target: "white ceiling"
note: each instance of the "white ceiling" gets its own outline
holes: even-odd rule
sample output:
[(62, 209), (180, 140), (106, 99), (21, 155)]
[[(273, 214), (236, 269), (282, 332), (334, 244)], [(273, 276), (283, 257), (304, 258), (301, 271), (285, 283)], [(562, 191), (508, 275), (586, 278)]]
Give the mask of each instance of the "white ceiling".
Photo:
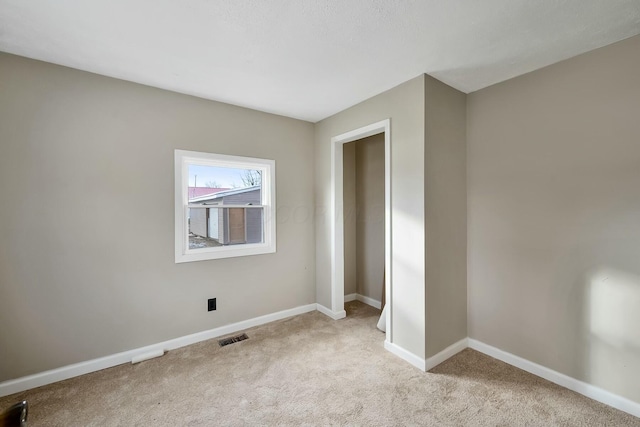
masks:
[(581, 53), (640, 33), (640, 0), (191, 0), (0, 0), (0, 50), (96, 73), (210, 99), (315, 122), (423, 73), (427, 73), (464, 92), (470, 92)]

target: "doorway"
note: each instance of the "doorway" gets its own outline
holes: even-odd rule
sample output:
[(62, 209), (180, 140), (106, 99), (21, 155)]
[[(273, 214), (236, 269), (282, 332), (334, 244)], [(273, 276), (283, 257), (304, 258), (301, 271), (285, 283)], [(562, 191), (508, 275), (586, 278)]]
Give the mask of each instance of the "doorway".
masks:
[(345, 302), (357, 300), (380, 310), (384, 299), (383, 293), (384, 277), (384, 250), (385, 246), (384, 233), (385, 228), (384, 219), (385, 214), (384, 205), (384, 133), (343, 144), (344, 224), (344, 242)]
[(393, 310), (392, 252), (391, 207), (391, 139), (390, 118), (337, 136), (331, 138), (331, 152), (332, 176), (331, 187), (332, 191), (331, 220), (332, 239), (331, 244), (331, 298), (333, 317), (337, 319), (347, 316), (344, 307), (344, 288), (345, 257), (344, 222), (345, 214), (344, 191), (344, 162), (343, 145), (347, 143), (378, 134), (384, 134), (384, 188), (385, 192), (384, 201), (384, 260), (386, 281), (385, 292), (385, 298), (387, 306), (386, 327), (386, 341), (392, 342)]

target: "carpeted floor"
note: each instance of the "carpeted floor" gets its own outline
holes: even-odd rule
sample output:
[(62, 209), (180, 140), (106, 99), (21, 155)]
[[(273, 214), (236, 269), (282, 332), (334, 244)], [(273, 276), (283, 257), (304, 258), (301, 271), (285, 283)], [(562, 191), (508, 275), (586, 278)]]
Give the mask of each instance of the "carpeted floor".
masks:
[(29, 426), (190, 426), (249, 425), (352, 425), (373, 426), (412, 425), (451, 426), (640, 426), (640, 420), (474, 351), (467, 349), (427, 373), (421, 372), (383, 349), (384, 335), (375, 328), (379, 311), (358, 302), (347, 303), (348, 318), (336, 322), (319, 313), (313, 312), (247, 330), (250, 339), (220, 348), (215, 339), (170, 352), (163, 357), (134, 365), (123, 365), (9, 396), (0, 399), (0, 409), (26, 398), (30, 405)]

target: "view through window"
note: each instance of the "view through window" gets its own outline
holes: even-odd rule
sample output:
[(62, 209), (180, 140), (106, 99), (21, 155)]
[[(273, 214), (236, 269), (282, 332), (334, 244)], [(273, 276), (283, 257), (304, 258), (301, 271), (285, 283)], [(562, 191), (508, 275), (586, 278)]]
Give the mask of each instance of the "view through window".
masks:
[(274, 181), (275, 161), (269, 160), (176, 150), (176, 262), (182, 262), (275, 252), (275, 190)]
[(200, 165), (189, 165), (189, 172), (188, 205), (189, 249), (196, 249), (221, 246), (263, 242), (262, 171), (253, 169), (219, 167)]

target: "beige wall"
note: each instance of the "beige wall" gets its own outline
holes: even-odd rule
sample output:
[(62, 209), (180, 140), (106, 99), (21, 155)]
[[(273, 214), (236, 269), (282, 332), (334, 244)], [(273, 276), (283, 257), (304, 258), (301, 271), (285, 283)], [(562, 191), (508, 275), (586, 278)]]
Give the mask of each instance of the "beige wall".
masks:
[(316, 268), (317, 302), (331, 308), (331, 234), (330, 223), (331, 191), (331, 137), (386, 119), (391, 118), (391, 151), (392, 203), (393, 299), (394, 309), (392, 315), (393, 324), (392, 337), (393, 343), (423, 359), (425, 352), (425, 329), (424, 212), (424, 74), (315, 124), (315, 187), (317, 218), (316, 223)]
[(345, 295), (356, 293), (378, 301), (382, 299), (385, 253), (384, 237), (385, 227), (385, 203), (384, 180), (385, 173), (384, 134), (379, 134), (355, 141), (343, 145), (344, 227), (344, 261)]
[(354, 142), (343, 144), (343, 188), (344, 212), (344, 294), (349, 295), (357, 292), (357, 276), (358, 270), (356, 260), (357, 247), (356, 242), (356, 217), (357, 213), (356, 196), (356, 140)]
[(471, 94), (468, 103), (469, 245), (468, 252), (469, 332), (471, 337), (550, 368), (640, 402), (640, 224), (640, 37), (635, 37)]
[(431, 357), (458, 341), (467, 337), (467, 242), (466, 223), (467, 219), (466, 202), (467, 195), (466, 178), (466, 95), (427, 75), (425, 81), (425, 194), (426, 246), (425, 256), (426, 278), (426, 356)]
[[(127, 350), (273, 312), (315, 302), (315, 277), (313, 209), (313, 124), (222, 104), (0, 53), (0, 293), (0, 381)], [(278, 246), (276, 254), (178, 264), (174, 264), (173, 153), (175, 148), (275, 159), (277, 164)], [(217, 312), (206, 312), (206, 299), (217, 296)]]
[(383, 289), (385, 254), (385, 168), (384, 145), (385, 141), (384, 134), (378, 134), (355, 142), (356, 146), (356, 154), (355, 158), (356, 168), (356, 206), (357, 210), (356, 227), (356, 255), (357, 277), (357, 293), (381, 302)]
[[(392, 160), (393, 342), (419, 357), (429, 357), (467, 335), (509, 352), (640, 402), (640, 328), (640, 196), (640, 56), (639, 36), (468, 95), (466, 102), (467, 148), (464, 143), (465, 96), (428, 76), (421, 76), (322, 121), (316, 125), (133, 84), (0, 53), (0, 283), (0, 381), (122, 351), (316, 301), (330, 308), (330, 137), (385, 119), (391, 118)], [(277, 161), (278, 211), (278, 252), (274, 254), (176, 265), (173, 260), (173, 152), (176, 148), (269, 158)], [(356, 195), (357, 148), (344, 161), (353, 165), (351, 194)], [(218, 311), (207, 314), (204, 300), (218, 297)], [(465, 289), (465, 244), (469, 277)]]

